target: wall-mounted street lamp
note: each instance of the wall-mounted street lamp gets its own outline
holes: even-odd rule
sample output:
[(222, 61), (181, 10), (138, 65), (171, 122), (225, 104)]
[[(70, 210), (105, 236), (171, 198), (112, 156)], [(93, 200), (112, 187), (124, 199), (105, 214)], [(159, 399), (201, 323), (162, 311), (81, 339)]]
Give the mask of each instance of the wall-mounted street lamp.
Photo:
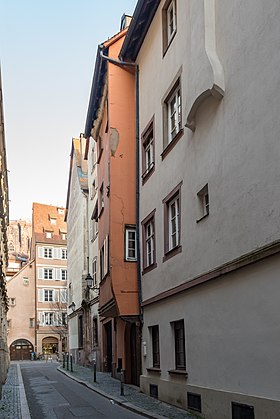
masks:
[(72, 309), (72, 312), (74, 312), (76, 307), (76, 304), (73, 302), (69, 305), (69, 309)]
[(87, 288), (89, 289), (98, 290), (99, 288), (98, 286), (94, 286), (94, 282), (92, 276), (91, 277), (90, 273), (88, 273), (85, 279), (86, 280)]

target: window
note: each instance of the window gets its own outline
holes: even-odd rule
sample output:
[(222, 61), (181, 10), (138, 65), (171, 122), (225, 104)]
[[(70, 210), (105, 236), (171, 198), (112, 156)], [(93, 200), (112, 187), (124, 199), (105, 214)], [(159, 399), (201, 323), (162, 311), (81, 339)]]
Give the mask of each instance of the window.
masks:
[(53, 249), (50, 247), (45, 247), (43, 248), (44, 252), (44, 258), (52, 258), (53, 256)]
[(100, 250), (100, 280), (101, 280), (107, 275), (109, 268), (108, 264), (109, 256), (109, 238), (107, 235)]
[(126, 227), (125, 230), (125, 259), (128, 261), (136, 261), (137, 257), (136, 252), (136, 228), (134, 227)]
[(154, 170), (155, 165), (154, 158), (155, 154), (154, 147), (155, 147), (154, 142), (154, 120), (152, 120), (144, 131), (142, 135), (142, 175), (143, 183), (146, 179), (147, 181), (147, 176), (151, 174)]
[(92, 264), (92, 274), (93, 282), (93, 286), (96, 286), (97, 284), (97, 258), (94, 258)]
[(52, 312), (46, 312), (45, 315), (45, 325), (54, 325), (54, 313)]
[(231, 403), (232, 407), (232, 419), (254, 419), (255, 417), (254, 411), (254, 407), (249, 405), (233, 402)]
[(155, 210), (147, 216), (142, 222), (142, 233), (143, 255), (143, 273), (155, 267), (156, 267), (156, 252), (155, 229)]
[(61, 239), (63, 240), (67, 240), (67, 234), (65, 233), (61, 233)]
[(90, 230), (90, 235), (91, 241), (94, 241), (96, 239), (98, 232), (98, 201), (97, 201), (91, 217)]
[(46, 231), (45, 234), (46, 238), (50, 239), (51, 237), (52, 239), (52, 232)]
[(62, 312), (61, 315), (61, 323), (64, 327), (67, 323), (67, 314), (66, 312)]
[(44, 268), (44, 279), (54, 279), (53, 276), (53, 269), (51, 268)]
[(65, 281), (66, 279), (67, 281), (67, 270), (66, 269), (62, 269), (61, 272), (61, 280)]
[(84, 343), (83, 338), (83, 315), (80, 315), (78, 318), (78, 344), (79, 348), (83, 348), (83, 341)]
[(61, 259), (67, 259), (67, 249), (66, 248), (62, 248), (61, 251)]
[(93, 347), (97, 347), (98, 345), (98, 320), (95, 316), (93, 319), (92, 328), (92, 335), (93, 343)]
[(174, 139), (179, 132), (181, 128), (181, 96), (179, 83), (175, 88), (172, 94), (168, 99), (166, 102), (167, 112), (167, 119), (168, 117), (167, 126), (168, 126), (167, 141), (169, 143), (174, 140)]
[(159, 336), (159, 326), (157, 325), (151, 327), (152, 346), (153, 368), (160, 368), (160, 355)]
[(179, 320), (181, 321), (175, 321), (174, 324), (174, 328), (175, 350), (175, 366), (176, 370), (186, 370), (186, 366), (185, 347), (185, 337), (184, 324), (184, 320)]
[(192, 392), (187, 392), (187, 407), (190, 409), (200, 412), (202, 411), (201, 408), (201, 396), (200, 394), (190, 393)]
[(100, 204), (99, 215), (99, 217), (104, 208), (104, 184), (102, 183), (100, 187), (100, 195), (99, 193), (100, 197), (99, 202)]
[(181, 68), (175, 78), (175, 82), (172, 83), (162, 102), (163, 104), (163, 146), (162, 159), (164, 159), (167, 155), (177, 143), (183, 134), (182, 122), (181, 95), (181, 80), (180, 78)]
[(164, 246), (165, 254), (166, 256), (169, 252), (171, 256), (181, 250), (180, 241), (181, 243), (181, 222), (180, 218), (181, 208), (181, 183), (163, 200), (164, 206)]
[(64, 209), (60, 208), (58, 208), (58, 214), (60, 215), (64, 215)]
[(7, 328), (11, 328), (12, 324), (12, 320), (10, 319), (8, 319), (7, 322)]
[(34, 326), (35, 328), (35, 318), (29, 318), (29, 327), (33, 328)]
[(163, 40), (163, 54), (165, 54), (176, 33), (177, 27), (176, 4), (176, 0), (167, 0), (163, 8), (162, 13), (162, 18)]
[(203, 219), (207, 216), (209, 215), (209, 197), (208, 184), (206, 184), (197, 194), (199, 205), (199, 217), (197, 220), (197, 222), (201, 221)]
[(50, 302), (54, 301), (53, 296), (53, 290), (46, 290), (45, 288), (44, 293), (44, 301), (46, 302)]
[(50, 218), (50, 222), (52, 225), (56, 225), (56, 219), (54, 218)]

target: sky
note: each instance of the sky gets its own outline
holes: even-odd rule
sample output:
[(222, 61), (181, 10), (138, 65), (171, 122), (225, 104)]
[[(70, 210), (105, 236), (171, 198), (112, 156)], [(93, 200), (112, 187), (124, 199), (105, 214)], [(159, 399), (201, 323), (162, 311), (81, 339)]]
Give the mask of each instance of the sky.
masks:
[(124, 13), (132, 15), (138, 0), (0, 0), (0, 52), (4, 113), (4, 123), (7, 157), (9, 192), (9, 220), (32, 219), (32, 202), (65, 207), (68, 183), (71, 143), (73, 137), (78, 137), (84, 130), (97, 48), (98, 45), (118, 32), (120, 28), (121, 17)]

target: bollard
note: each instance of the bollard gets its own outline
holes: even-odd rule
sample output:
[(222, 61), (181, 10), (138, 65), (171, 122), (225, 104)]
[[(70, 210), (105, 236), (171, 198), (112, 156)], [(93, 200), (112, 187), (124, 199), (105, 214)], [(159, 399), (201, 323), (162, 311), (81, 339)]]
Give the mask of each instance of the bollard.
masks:
[(73, 358), (71, 353), (70, 356), (70, 371), (73, 372)]
[(63, 369), (65, 369), (65, 353), (63, 353)]
[(66, 356), (66, 365), (68, 372), (69, 370), (69, 353), (67, 353)]
[(121, 385), (121, 391), (120, 395), (123, 396), (124, 396), (124, 371), (125, 370), (121, 369), (121, 373), (120, 375), (121, 381), (120, 379)]
[(93, 368), (94, 382), (96, 382), (96, 361), (94, 358)]

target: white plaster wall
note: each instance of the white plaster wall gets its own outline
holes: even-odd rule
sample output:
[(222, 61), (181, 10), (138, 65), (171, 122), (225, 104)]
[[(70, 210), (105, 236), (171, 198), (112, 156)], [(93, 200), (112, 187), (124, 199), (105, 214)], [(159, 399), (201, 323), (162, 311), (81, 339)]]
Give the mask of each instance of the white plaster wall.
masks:
[[(85, 222), (86, 201), (81, 191), (79, 182), (75, 157), (74, 156), (70, 189), (70, 194), (67, 223), (67, 238), (68, 260), (68, 284), (72, 283), (72, 301), (69, 301), (69, 305), (73, 301), (76, 305), (76, 310), (81, 304), (82, 298), (82, 276), (84, 272), (85, 230), (86, 232)], [(68, 309), (68, 315), (70, 312)]]
[[(278, 113), (280, 93), (280, 74), (278, 70), (280, 61), (277, 45), (280, 33), (279, 21), (280, 13), (279, 3), (275, 0), (270, 0), (266, 3), (250, 1), (225, 2), (216, 0), (216, 17), (217, 51), (224, 68), (226, 92), (221, 103), (209, 98), (200, 109), (196, 117), (197, 127), (194, 133), (185, 127), (183, 136), (171, 152), (162, 161), (163, 142), (162, 99), (180, 68), (182, 68), (182, 113), (184, 126), (194, 85), (199, 89), (199, 82), (204, 89), (204, 77), (209, 80), (209, 67), (200, 47), (204, 41), (203, 15), (203, 1), (189, 2), (177, 1), (177, 33), (166, 54), (162, 57), (161, 13), (162, 1), (151, 26), (138, 58), (140, 69), (140, 134), (154, 114), (155, 118), (155, 172), (141, 189), (140, 220), (156, 208), (157, 268), (144, 276), (142, 282), (144, 300), (279, 238), (280, 226), (280, 190), (278, 186), (280, 178), (280, 153)], [(162, 199), (182, 180), (182, 203), (181, 234), (182, 253), (163, 263), (163, 208)], [(210, 215), (203, 221), (197, 224), (198, 212), (197, 193), (207, 182), (209, 186), (210, 204)], [(201, 60), (197, 60), (197, 54), (201, 56)]]
[[(152, 366), (151, 343), (147, 327), (159, 324), (160, 342), (160, 361), (161, 375), (155, 379), (159, 382), (159, 393), (161, 384), (165, 386), (166, 381), (170, 383), (168, 397), (176, 399), (174, 389), (178, 380), (168, 374), (168, 370), (174, 368), (175, 361), (172, 330), (170, 322), (184, 318), (185, 325), (186, 367), (188, 375), (186, 380), (180, 380), (182, 394), (186, 394), (184, 385), (195, 386), (220, 391), (238, 393), (275, 400), (280, 400), (279, 375), (280, 363), (279, 358), (280, 332), (279, 326), (280, 322), (279, 299), (280, 285), (279, 280), (280, 259), (278, 255), (230, 274), (220, 279), (177, 296), (153, 305), (145, 307), (144, 316), (143, 341), (147, 342), (148, 354), (143, 359), (143, 376), (148, 377), (146, 368)], [(154, 375), (149, 375), (151, 380)]]

